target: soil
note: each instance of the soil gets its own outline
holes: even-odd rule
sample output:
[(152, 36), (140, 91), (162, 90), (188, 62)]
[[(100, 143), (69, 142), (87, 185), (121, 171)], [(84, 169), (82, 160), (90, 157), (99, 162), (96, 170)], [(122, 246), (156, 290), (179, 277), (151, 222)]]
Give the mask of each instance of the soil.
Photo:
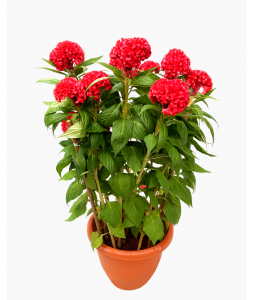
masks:
[[(121, 238), (121, 246), (122, 247), (118, 248), (117, 243), (117, 237), (115, 240), (116, 245), (117, 249), (128, 251), (135, 251), (137, 250), (140, 234), (138, 234), (137, 238), (132, 234), (131, 230), (128, 230), (128, 235), (127, 233), (126, 239)], [(145, 235), (142, 241), (141, 250), (147, 249), (148, 243), (148, 237)], [(104, 239), (103, 243), (108, 246), (113, 248), (111, 240), (111, 239), (108, 234), (106, 239), (104, 235)], [(154, 246), (150, 240), (150, 247)]]

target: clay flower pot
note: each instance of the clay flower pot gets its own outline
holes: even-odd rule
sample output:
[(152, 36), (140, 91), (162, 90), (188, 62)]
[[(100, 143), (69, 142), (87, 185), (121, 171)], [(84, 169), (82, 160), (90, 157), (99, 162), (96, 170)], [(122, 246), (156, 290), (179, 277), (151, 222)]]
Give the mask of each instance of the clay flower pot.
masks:
[[(166, 237), (158, 244), (145, 250), (135, 251), (125, 251), (112, 248), (104, 244), (97, 248), (97, 252), (102, 266), (107, 275), (113, 284), (117, 287), (124, 290), (134, 290), (139, 288), (146, 284), (155, 272), (161, 258), (162, 252), (168, 247), (172, 240), (173, 236), (173, 226), (170, 222)], [(87, 230), (88, 237), (90, 241), (90, 234), (94, 231), (96, 231), (96, 227), (93, 214), (88, 221)]]

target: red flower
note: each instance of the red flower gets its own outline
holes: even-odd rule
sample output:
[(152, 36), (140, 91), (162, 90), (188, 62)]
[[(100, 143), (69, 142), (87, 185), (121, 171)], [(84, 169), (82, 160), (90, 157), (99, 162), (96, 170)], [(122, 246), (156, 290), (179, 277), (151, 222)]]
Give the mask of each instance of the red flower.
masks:
[(56, 48), (54, 48), (50, 54), (49, 59), (51, 61), (56, 65), (56, 69), (60, 71), (64, 70), (65, 69), (72, 70), (73, 68), (73, 63), (75, 62), (76, 66), (83, 62), (85, 57), (84, 52), (81, 47), (77, 44), (73, 42), (69, 41), (65, 41), (57, 44)]
[(79, 85), (79, 81), (76, 78), (72, 77), (68, 77), (63, 79), (56, 85), (56, 86), (53, 92), (53, 93), (55, 97), (56, 101), (60, 102), (66, 98), (67, 97), (71, 98), (74, 104), (77, 100), (79, 89), (78, 90)]
[(179, 75), (185, 75), (189, 73), (191, 69), (190, 68), (190, 60), (181, 49), (171, 49), (165, 56), (162, 61), (161, 64), (161, 69), (165, 71), (164, 77), (170, 79), (176, 78)]
[(112, 49), (110, 53), (110, 64), (116, 67), (124, 72), (127, 77), (132, 70), (133, 72), (133, 68), (138, 69), (142, 61), (150, 57), (151, 53), (151, 49), (150, 45), (146, 39), (142, 38), (123, 38), (120, 40), (118, 40), (116, 44)]
[(196, 70), (191, 70), (187, 77), (185, 79), (188, 86), (192, 88), (192, 95), (196, 95), (199, 91), (202, 86), (203, 89), (202, 94), (204, 94), (211, 90), (213, 86), (212, 80), (210, 76), (204, 71)]
[(66, 132), (68, 128), (67, 124), (65, 120), (63, 120), (62, 124), (61, 122), (62, 131), (65, 132)]
[(106, 91), (111, 89), (111, 84), (109, 79), (106, 79), (99, 81), (89, 88), (89, 89), (86, 93), (86, 90), (92, 82), (100, 78), (107, 77), (109, 76), (105, 73), (101, 71), (91, 71), (83, 76), (82, 80), (80, 82), (79, 91), (79, 95), (77, 103), (83, 103), (86, 98), (86, 94), (89, 97), (94, 97), (94, 100), (98, 100), (100, 97), (101, 88), (104, 87)]
[(156, 81), (151, 87), (149, 92), (149, 96), (152, 102), (155, 103), (158, 101), (159, 103), (163, 104), (163, 108), (162, 113), (169, 116), (173, 115), (173, 116), (183, 111), (186, 106), (188, 105), (189, 101), (189, 90), (187, 85), (183, 80), (177, 79), (170, 80), (163, 78)]
[(140, 185), (140, 189), (144, 189), (148, 186), (145, 185)]
[(144, 71), (155, 67), (159, 67), (157, 68), (151, 72), (159, 73), (160, 69), (160, 67), (159, 63), (158, 63), (151, 61), (147, 60), (149, 61), (145, 61), (139, 68), (139, 70), (143, 70)]

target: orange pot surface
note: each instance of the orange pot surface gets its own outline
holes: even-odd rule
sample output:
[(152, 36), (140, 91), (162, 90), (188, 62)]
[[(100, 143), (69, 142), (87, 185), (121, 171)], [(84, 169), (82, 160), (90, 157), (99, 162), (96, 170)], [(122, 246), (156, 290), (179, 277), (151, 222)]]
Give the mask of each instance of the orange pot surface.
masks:
[[(164, 250), (168, 247), (172, 240), (173, 236), (173, 226), (170, 222), (166, 237), (158, 244), (145, 250), (133, 251), (126, 251), (115, 249), (104, 244), (97, 248), (97, 252), (102, 266), (107, 275), (113, 284), (117, 287), (124, 290), (134, 290), (139, 288), (146, 284), (155, 272), (161, 258), (162, 252)], [(90, 241), (90, 236), (93, 231), (96, 231), (96, 227), (93, 214), (90, 216), (87, 227), (87, 233)]]

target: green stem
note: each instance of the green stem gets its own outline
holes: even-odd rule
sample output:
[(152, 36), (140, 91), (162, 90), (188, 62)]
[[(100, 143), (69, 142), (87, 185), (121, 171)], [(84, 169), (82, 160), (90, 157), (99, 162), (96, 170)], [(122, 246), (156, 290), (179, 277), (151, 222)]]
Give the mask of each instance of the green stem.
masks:
[(126, 119), (127, 117), (128, 108), (127, 110), (128, 99), (128, 87), (129, 89), (128, 83), (126, 79), (126, 77), (124, 81), (125, 85), (125, 90), (123, 110), (123, 119)]

